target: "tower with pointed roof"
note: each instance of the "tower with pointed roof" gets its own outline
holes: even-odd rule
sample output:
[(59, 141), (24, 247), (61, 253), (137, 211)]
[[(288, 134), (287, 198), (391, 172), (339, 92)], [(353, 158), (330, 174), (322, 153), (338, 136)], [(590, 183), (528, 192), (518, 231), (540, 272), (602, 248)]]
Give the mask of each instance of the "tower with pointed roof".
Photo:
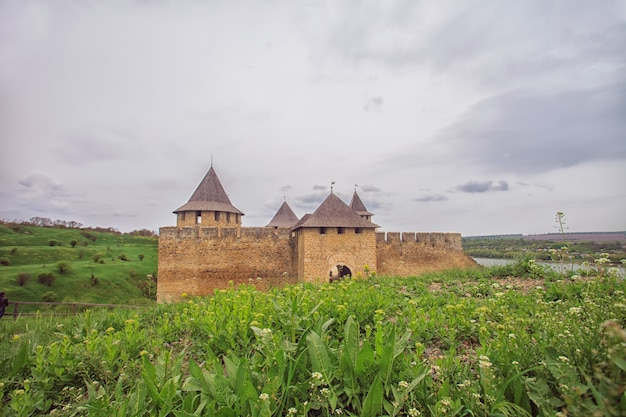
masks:
[(240, 233), (242, 212), (233, 206), (218, 177), (212, 165), (209, 170), (187, 203), (175, 210), (174, 213), (177, 214), (177, 227), (192, 226), (198, 225), (212, 227), (216, 227), (219, 237), (223, 228), (235, 229), (238, 236)]
[(299, 220), (289, 205), (284, 201), (275, 215), (266, 227), (272, 227), (276, 229), (281, 228), (290, 228), (294, 226)]
[(350, 203), (350, 208), (354, 211), (365, 220), (370, 221), (373, 214), (366, 209), (364, 204), (357, 193), (355, 188), (355, 190)]
[(376, 270), (377, 259), (376, 250), (376, 230), (378, 226), (357, 213), (332, 192), (312, 214), (304, 216), (293, 228), (297, 242), (297, 275), (306, 281), (324, 281), (360, 274), (370, 270)]

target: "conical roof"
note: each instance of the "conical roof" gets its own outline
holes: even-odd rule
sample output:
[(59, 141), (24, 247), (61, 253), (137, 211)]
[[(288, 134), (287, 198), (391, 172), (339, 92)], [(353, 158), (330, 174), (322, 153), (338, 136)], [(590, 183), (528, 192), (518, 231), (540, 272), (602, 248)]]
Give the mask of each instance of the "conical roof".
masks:
[(335, 194), (331, 193), (313, 213), (309, 215), (305, 215), (292, 229), (315, 227), (343, 227), (366, 228), (376, 228), (380, 226), (362, 218), (339, 198)]
[(290, 228), (296, 224), (299, 220), (295, 214), (285, 200), (275, 215), (267, 226), (268, 227), (279, 227)]
[(359, 215), (362, 216), (370, 216), (374, 214), (370, 212), (369, 212), (355, 190), (349, 207)]
[(214, 211), (235, 213), (243, 215), (243, 213), (232, 205), (212, 165), (208, 172), (187, 203), (174, 211), (174, 213), (189, 211)]

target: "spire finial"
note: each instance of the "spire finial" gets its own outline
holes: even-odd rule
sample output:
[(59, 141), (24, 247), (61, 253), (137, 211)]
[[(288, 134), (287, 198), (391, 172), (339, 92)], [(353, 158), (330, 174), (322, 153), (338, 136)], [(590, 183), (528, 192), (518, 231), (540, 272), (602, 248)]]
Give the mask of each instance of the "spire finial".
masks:
[(354, 187), (355, 194), (358, 186), (358, 184), (355, 184), (355, 189)]
[(211, 154), (211, 169), (213, 166), (213, 154)]
[(330, 186), (331, 191), (331, 195), (333, 192), (333, 188), (335, 187), (333, 187), (335, 183), (335, 181), (332, 181), (331, 184), (331, 188)]

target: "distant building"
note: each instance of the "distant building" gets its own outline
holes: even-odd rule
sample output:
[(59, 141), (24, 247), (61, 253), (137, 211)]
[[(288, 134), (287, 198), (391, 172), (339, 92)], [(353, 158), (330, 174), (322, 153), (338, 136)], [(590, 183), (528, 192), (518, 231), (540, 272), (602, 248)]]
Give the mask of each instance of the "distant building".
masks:
[(368, 211), (355, 190), (349, 206), (331, 191), (327, 197), (314, 212), (299, 219), (285, 200), (266, 227), (242, 227), (242, 212), (233, 206), (212, 166), (187, 203), (175, 210), (177, 222), (175, 227), (160, 228), (159, 247), (157, 301), (162, 302), (177, 301), (184, 292), (191, 296), (211, 295), (214, 290), (242, 284), (252, 283), (263, 288), (274, 285), (299, 282), (323, 282), (349, 276), (354, 277), (376, 273), (382, 276), (409, 276), (424, 272), (473, 265), (474, 261), (463, 253), (460, 234), (454, 233), (376, 232), (378, 226), (371, 221), (373, 214)]

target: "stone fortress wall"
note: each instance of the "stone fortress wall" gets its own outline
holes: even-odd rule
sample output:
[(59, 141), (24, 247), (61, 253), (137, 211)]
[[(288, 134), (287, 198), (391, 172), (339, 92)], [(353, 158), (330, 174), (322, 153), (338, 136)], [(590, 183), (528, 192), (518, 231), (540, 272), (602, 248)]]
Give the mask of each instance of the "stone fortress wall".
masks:
[[(220, 237), (216, 227), (197, 226), (165, 227), (160, 229), (158, 254), (159, 258), (159, 278), (157, 296), (159, 302), (177, 301), (184, 292), (190, 296), (212, 294), (214, 290), (251, 283), (260, 289), (298, 282), (298, 254), (297, 239), (289, 229), (278, 229), (263, 227), (243, 227), (239, 229), (222, 227)], [(411, 232), (393, 233), (376, 232), (376, 267), (372, 269), (380, 276), (410, 276), (425, 272), (474, 265), (473, 260), (464, 254), (461, 244), (461, 235), (457, 233), (417, 233)], [(302, 281), (327, 281), (328, 277), (301, 277)], [(365, 265), (357, 265), (358, 271)]]
[(412, 276), (420, 273), (471, 266), (475, 265), (474, 261), (463, 252), (461, 237), (461, 233), (453, 233), (377, 232), (377, 274), (381, 276)]

